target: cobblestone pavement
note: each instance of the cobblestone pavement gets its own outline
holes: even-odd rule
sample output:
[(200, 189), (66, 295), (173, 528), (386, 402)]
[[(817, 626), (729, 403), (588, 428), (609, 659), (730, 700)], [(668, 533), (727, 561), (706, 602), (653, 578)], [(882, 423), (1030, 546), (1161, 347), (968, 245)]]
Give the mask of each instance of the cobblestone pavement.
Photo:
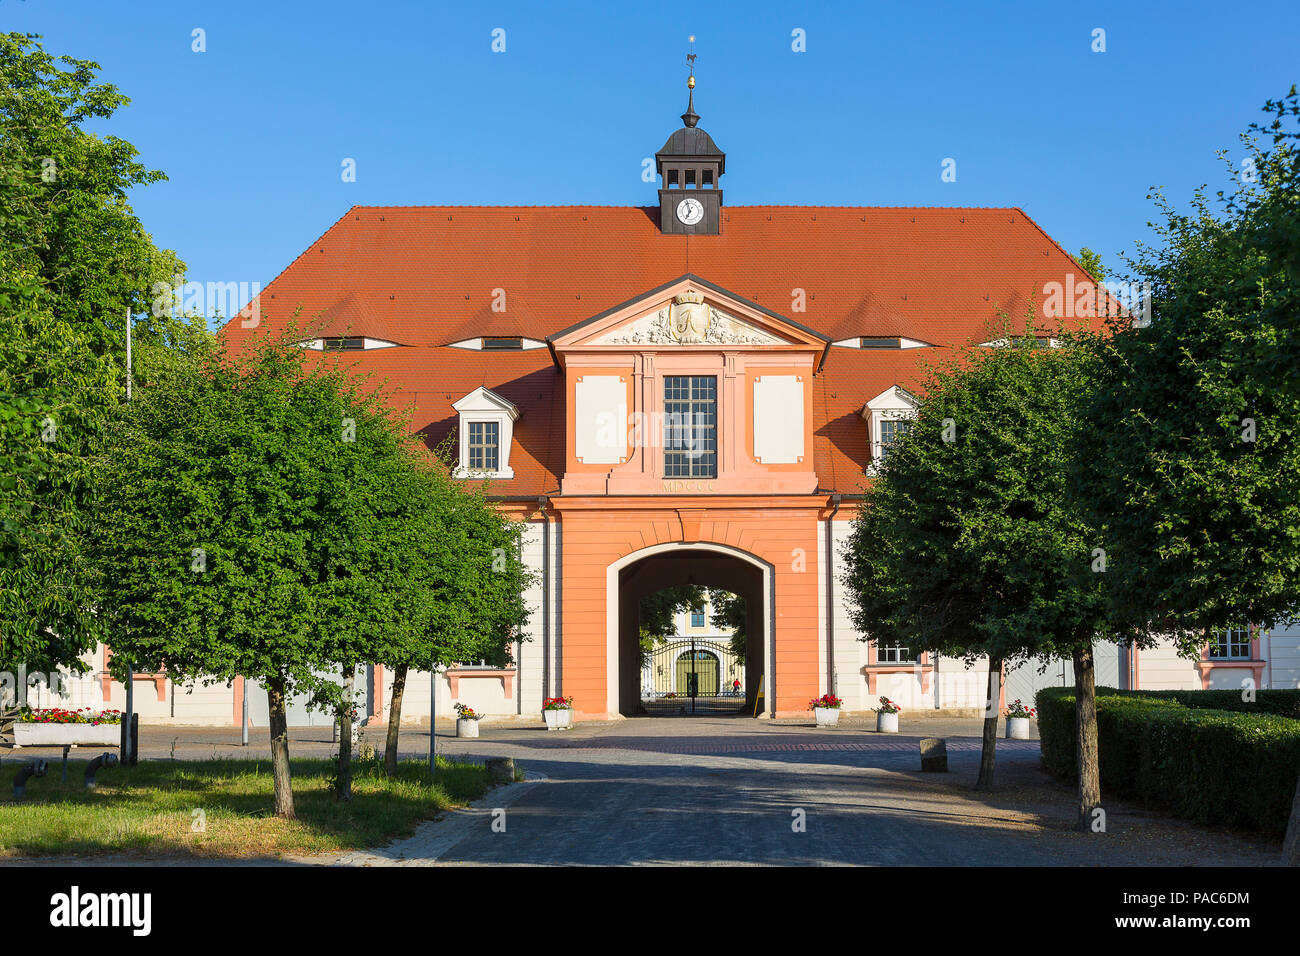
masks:
[[(511, 755), (530, 779), (492, 792), (473, 806), (421, 825), (413, 836), (382, 849), (283, 861), (319, 865), (811, 865), (1272, 865), (1280, 853), (1275, 843), (1170, 820), (1119, 802), (1107, 801), (1107, 833), (1082, 835), (1072, 832), (1073, 792), (1041, 771), (1037, 741), (998, 741), (997, 789), (987, 794), (971, 790), (979, 760), (979, 720), (912, 716), (899, 735), (877, 735), (864, 720), (847, 720), (837, 729), (814, 729), (809, 721), (764, 721), (733, 717), (664, 717), (581, 724), (569, 731), (548, 732), (539, 724), (483, 724), (479, 739), (457, 739), (439, 724), (438, 751), (470, 760)], [(246, 749), (230, 731), (180, 728), (142, 729), (142, 755), (151, 756), (243, 756), (266, 758), (265, 731)], [(948, 742), (950, 774), (920, 773), (918, 747), (920, 736), (944, 736)], [(331, 753), (330, 728), (295, 730), (292, 749), (295, 756)], [(427, 756), (428, 732), (411, 728), (402, 734), (401, 751), (409, 757)], [(382, 746), (383, 727), (376, 727), (365, 738)]]
[[(885, 736), (853, 726), (818, 731), (804, 723), (780, 723), (728, 718), (654, 718), (578, 727), (568, 732), (521, 729), (488, 733), (476, 740), (440, 739), (440, 751), (473, 759), (510, 755), (526, 770), (544, 777), (490, 794), (476, 806), (422, 826), (414, 836), (381, 851), (300, 861), (357, 865), (500, 865), (504, 864), (653, 865), (1271, 865), (1278, 857), (1277, 845), (1168, 820), (1120, 804), (1108, 805), (1107, 833), (1083, 835), (1072, 833), (1073, 791), (1054, 782), (1039, 767), (1038, 741), (999, 741), (998, 790), (986, 795), (971, 791), (979, 760), (978, 721), (917, 720), (914, 735)], [(948, 735), (950, 774), (920, 773), (918, 743), (921, 735)]]

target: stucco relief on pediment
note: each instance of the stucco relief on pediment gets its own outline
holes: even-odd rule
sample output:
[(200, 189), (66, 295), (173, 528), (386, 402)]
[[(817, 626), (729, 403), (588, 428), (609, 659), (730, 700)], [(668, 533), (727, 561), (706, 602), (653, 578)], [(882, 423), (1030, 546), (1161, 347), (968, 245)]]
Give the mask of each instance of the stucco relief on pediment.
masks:
[(785, 345), (785, 340), (741, 320), (706, 302), (701, 294), (687, 291), (675, 297), (673, 301), (605, 334), (591, 343), (595, 345), (629, 345), (644, 344), (667, 345)]

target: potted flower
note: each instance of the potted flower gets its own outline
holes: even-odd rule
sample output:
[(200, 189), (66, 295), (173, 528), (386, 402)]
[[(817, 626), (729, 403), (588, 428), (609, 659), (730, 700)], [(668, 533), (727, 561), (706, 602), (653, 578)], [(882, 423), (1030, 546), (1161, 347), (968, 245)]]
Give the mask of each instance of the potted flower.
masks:
[(457, 737), (475, 738), (479, 736), (478, 722), (482, 716), (467, 705), (458, 702), (455, 706), (457, 716), (456, 723)]
[(548, 730), (568, 729), (572, 727), (573, 717), (573, 696), (548, 698), (543, 703), (543, 714)]
[(901, 707), (885, 696), (879, 696), (880, 705), (877, 709), (877, 732), (886, 733), (898, 733), (898, 716), (901, 712)]
[(119, 745), (120, 741), (122, 716), (120, 711), (113, 709), (94, 711), (87, 707), (76, 710), (58, 708), (32, 709), (24, 707), (20, 709), (14, 724), (14, 746)]
[(837, 725), (841, 708), (843, 703), (842, 699), (829, 693), (811, 701), (809, 707), (814, 711), (817, 727), (833, 727)]
[(1006, 719), (1006, 739), (1030, 739), (1030, 720), (1036, 716), (1036, 710), (1023, 704), (1021, 700), (1017, 699), (1003, 712)]

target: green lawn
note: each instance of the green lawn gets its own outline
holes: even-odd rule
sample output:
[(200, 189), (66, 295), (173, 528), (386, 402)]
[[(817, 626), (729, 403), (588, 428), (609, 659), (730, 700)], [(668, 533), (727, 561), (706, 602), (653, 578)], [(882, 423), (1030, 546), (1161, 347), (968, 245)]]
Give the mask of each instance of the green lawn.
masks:
[(60, 854), (138, 853), (147, 855), (186, 854), (198, 857), (249, 858), (380, 846), (412, 832), (417, 823), (482, 796), (489, 787), (483, 766), (440, 759), (432, 787), (426, 761), (403, 761), (394, 780), (385, 778), (380, 759), (354, 762), (353, 801), (341, 804), (334, 800), (327, 779), (333, 762), (317, 758), (290, 761), (297, 819), (288, 822), (273, 817), (271, 760), (143, 760), (134, 768), (105, 768), (97, 774), (97, 789), (88, 792), (83, 786), (84, 760), (69, 760), (67, 784), (60, 783), (61, 759), (50, 759), (47, 777), (28, 779), (26, 796), (15, 800), (11, 784), (21, 761), (7, 758), (0, 770), (0, 858)]

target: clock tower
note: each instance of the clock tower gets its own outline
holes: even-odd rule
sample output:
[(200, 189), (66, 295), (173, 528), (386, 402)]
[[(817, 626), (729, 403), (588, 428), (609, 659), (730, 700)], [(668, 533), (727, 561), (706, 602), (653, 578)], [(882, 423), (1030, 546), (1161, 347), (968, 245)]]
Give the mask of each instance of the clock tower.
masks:
[(693, 109), (693, 93), (695, 82), (693, 71), (694, 53), (687, 57), (692, 63), (688, 86), (690, 91), (687, 111), (681, 117), (684, 126), (672, 134), (656, 156), (657, 171), (662, 178), (659, 191), (661, 232), (668, 234), (691, 234), (716, 235), (720, 233), (722, 196), (719, 180), (725, 168), (725, 155), (706, 132), (697, 126), (700, 118)]

